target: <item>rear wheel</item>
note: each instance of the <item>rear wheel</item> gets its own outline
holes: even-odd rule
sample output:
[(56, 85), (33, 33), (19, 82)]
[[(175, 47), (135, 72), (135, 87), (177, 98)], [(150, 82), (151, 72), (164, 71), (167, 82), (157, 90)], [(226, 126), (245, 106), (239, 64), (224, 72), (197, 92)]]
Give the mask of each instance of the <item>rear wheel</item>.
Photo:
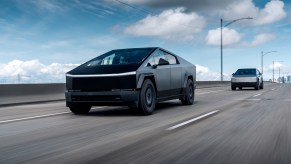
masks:
[(192, 105), (194, 101), (195, 93), (194, 85), (192, 80), (190, 79), (188, 79), (185, 92), (184, 96), (181, 100), (182, 104), (187, 105)]
[(239, 90), (242, 90), (242, 87), (239, 87)]
[(80, 115), (82, 114), (86, 114), (90, 111), (91, 107), (92, 106), (84, 105), (73, 105), (69, 106), (69, 107), (72, 113)]
[(144, 115), (148, 115), (152, 114), (155, 108), (156, 102), (156, 94), (154, 86), (151, 80), (147, 79), (143, 82), (143, 83), (140, 94), (139, 107), (139, 111)]

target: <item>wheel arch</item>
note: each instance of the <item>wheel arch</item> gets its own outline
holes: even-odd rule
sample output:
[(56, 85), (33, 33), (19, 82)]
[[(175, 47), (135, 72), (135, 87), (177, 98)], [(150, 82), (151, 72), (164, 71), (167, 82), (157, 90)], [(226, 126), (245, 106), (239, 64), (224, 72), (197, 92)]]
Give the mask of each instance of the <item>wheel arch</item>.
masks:
[(141, 74), (138, 79), (137, 85), (137, 89), (141, 89), (143, 83), (146, 79), (150, 79), (152, 82), (154, 86), (156, 93), (157, 96), (157, 88), (156, 81), (155, 77), (153, 73), (148, 73), (146, 74)]
[(196, 87), (196, 83), (195, 76), (192, 74), (188, 74), (186, 73), (184, 77), (183, 86), (183, 88), (186, 88), (187, 83), (188, 79), (191, 79), (192, 80), (194, 85), (194, 90)]

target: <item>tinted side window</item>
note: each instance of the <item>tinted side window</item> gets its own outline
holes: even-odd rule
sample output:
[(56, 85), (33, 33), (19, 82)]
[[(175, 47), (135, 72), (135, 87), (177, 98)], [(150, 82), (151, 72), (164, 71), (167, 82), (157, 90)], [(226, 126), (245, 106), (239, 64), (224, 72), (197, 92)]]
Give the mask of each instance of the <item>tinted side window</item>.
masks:
[(167, 60), (164, 54), (164, 52), (157, 50), (159, 51), (154, 52), (154, 54), (149, 60), (147, 66), (159, 65), (158, 64), (160, 59), (162, 59)]
[(150, 58), (148, 62), (147, 66), (151, 66), (156, 65), (154, 58), (154, 56)]
[(160, 59), (163, 59), (167, 61), (167, 58), (165, 56), (164, 52), (163, 52), (159, 50), (157, 51), (156, 52), (154, 55), (155, 64), (158, 64)]
[(259, 69), (258, 71), (257, 69), (257, 75), (261, 74), (260, 73)]
[(172, 54), (165, 53), (165, 55), (168, 60), (170, 64), (177, 64), (177, 60), (175, 56), (171, 55)]

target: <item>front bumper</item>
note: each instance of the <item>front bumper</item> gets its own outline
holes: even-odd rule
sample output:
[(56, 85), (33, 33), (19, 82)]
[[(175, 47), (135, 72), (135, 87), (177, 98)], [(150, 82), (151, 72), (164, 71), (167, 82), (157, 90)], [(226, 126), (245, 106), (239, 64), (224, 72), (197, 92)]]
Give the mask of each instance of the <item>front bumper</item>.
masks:
[(88, 92), (73, 92), (67, 91), (65, 92), (66, 104), (68, 107), (72, 105), (79, 104), (84, 104), (94, 106), (99, 106), (103, 105), (114, 106), (126, 105), (127, 106), (138, 107), (139, 96), (139, 92), (140, 91), (137, 90), (133, 91), (108, 91)]
[(236, 83), (256, 83), (257, 81), (257, 77), (232, 77), (231, 80), (231, 82)]
[(234, 87), (256, 87), (257, 86), (257, 82), (231, 82), (231, 85)]

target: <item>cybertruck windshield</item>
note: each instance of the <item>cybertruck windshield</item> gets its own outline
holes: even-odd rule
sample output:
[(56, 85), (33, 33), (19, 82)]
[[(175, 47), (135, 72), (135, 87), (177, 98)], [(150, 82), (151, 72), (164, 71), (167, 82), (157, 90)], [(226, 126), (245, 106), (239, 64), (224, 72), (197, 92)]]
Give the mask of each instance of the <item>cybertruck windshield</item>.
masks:
[(136, 64), (141, 62), (152, 52), (153, 48), (141, 48), (143, 49), (138, 48), (140, 49), (129, 49), (113, 50), (106, 53), (89, 61), (82, 65), (86, 67), (91, 67), (101, 65), (121, 65)]
[(238, 69), (235, 74), (236, 75), (256, 75), (256, 70), (254, 69)]

